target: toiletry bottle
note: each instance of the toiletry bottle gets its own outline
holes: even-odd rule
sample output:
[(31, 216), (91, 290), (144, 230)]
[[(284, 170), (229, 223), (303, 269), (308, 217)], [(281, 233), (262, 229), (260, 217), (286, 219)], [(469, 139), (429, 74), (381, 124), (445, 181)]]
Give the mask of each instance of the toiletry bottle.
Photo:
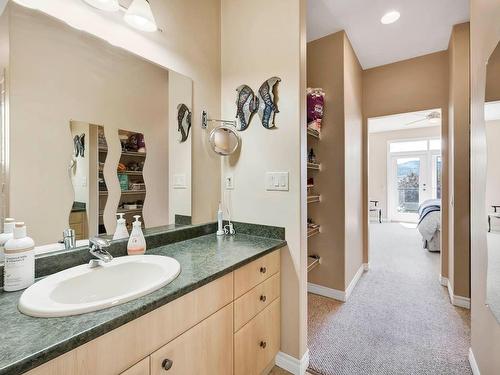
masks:
[(4, 262), (4, 246), (7, 241), (12, 238), (13, 238), (13, 234), (15, 225), (15, 220), (12, 218), (5, 218), (4, 223), (3, 229), (3, 233), (0, 234), (0, 262)]
[(139, 221), (140, 215), (134, 215), (135, 220), (133, 223), (133, 228), (127, 245), (127, 249), (128, 255), (141, 255), (145, 253), (146, 249), (146, 242), (142, 230), (141, 225), (143, 224)]
[(117, 240), (122, 239), (129, 238), (129, 234), (126, 225), (126, 221), (123, 213), (118, 213), (119, 218), (117, 220), (117, 224), (115, 232), (113, 236), (113, 240)]
[(221, 236), (224, 235), (223, 222), (223, 214), (222, 207), (221, 203), (219, 203), (219, 207), (217, 212), (218, 228), (217, 233), (216, 231), (217, 236)]
[(34, 240), (27, 236), (25, 223), (18, 221), (15, 225), (13, 238), (7, 241), (4, 248), (5, 254), (4, 277), (4, 291), (17, 291), (28, 287), (34, 283), (35, 268), (34, 245)]

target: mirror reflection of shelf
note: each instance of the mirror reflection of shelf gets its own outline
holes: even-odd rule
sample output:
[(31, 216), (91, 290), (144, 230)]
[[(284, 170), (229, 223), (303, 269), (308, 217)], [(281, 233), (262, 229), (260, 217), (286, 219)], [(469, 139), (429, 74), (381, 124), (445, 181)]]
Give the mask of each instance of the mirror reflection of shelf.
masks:
[(309, 163), (308, 161), (307, 166), (307, 168), (311, 170), (320, 170), (321, 166), (321, 164), (317, 163)]
[(318, 226), (314, 228), (308, 228), (307, 231), (307, 237), (309, 238), (320, 233), (320, 226)]
[(308, 128), (307, 131), (307, 135), (319, 140), (320, 140), (320, 134), (316, 131)]
[(320, 202), (321, 198), (321, 196), (319, 195), (311, 195), (307, 197), (307, 203), (315, 203)]
[(308, 255), (308, 260), (307, 271), (309, 272), (313, 269), (320, 264), (321, 260), (320, 256), (318, 255)]

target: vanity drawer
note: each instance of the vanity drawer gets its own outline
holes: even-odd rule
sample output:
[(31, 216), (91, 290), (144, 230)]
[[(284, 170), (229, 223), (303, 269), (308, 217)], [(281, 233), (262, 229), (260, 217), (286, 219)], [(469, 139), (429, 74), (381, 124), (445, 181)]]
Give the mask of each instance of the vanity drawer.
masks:
[(122, 375), (150, 375), (150, 360), (149, 356), (148, 356), (141, 361), (130, 368), (121, 374)]
[(234, 297), (237, 298), (239, 297), (280, 270), (280, 251), (278, 250), (258, 259), (239, 269), (234, 272)]
[(259, 375), (272, 361), (280, 349), (280, 299), (279, 297), (234, 335), (234, 375)]
[(245, 324), (257, 315), (261, 311), (272, 303), (277, 298), (280, 296), (280, 274), (279, 272), (274, 275), (262, 283), (258, 285), (239, 298), (234, 303), (234, 330), (235, 332), (242, 328)]
[(232, 374), (233, 361), (232, 354), (233, 336), (232, 325), (233, 305), (230, 304), (158, 350), (150, 356), (151, 362), (151, 375), (161, 375), (166, 373), (174, 375), (208, 375), (215, 374), (219, 375)]

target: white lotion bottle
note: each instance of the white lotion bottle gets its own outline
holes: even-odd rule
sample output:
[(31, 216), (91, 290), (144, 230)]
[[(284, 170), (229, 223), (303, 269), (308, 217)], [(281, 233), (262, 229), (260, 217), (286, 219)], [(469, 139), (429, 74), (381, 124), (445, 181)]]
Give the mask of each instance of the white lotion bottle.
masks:
[(4, 232), (0, 234), (0, 262), (4, 262), (4, 246), (7, 241), (13, 238), (13, 234), (15, 225), (15, 219), (11, 218), (5, 218), (4, 221)]
[(15, 223), (13, 238), (7, 241), (4, 248), (5, 254), (4, 277), (4, 291), (15, 291), (27, 288), (34, 283), (35, 269), (35, 260), (34, 251), (35, 243), (27, 234), (26, 227), (23, 221)]
[(217, 212), (218, 228), (216, 234), (217, 236), (221, 236), (224, 235), (223, 222), (223, 214), (222, 207), (221, 203), (219, 203), (219, 207)]
[(117, 224), (115, 232), (113, 236), (113, 240), (117, 240), (122, 239), (129, 238), (129, 234), (126, 225), (126, 221), (123, 213), (118, 213), (119, 218), (117, 220)]
[(134, 215), (135, 220), (133, 223), (133, 227), (127, 246), (127, 251), (128, 255), (141, 255), (145, 253), (146, 249), (146, 242), (142, 230), (142, 224), (139, 220), (140, 216), (138, 215)]

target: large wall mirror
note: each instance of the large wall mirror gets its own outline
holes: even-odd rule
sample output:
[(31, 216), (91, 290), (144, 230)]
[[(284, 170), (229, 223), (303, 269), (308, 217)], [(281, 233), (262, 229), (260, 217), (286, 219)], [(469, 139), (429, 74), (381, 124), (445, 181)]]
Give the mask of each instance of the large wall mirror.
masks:
[(485, 115), (486, 125), (487, 147), (487, 177), (486, 200), (486, 208), (488, 215), (488, 264), (487, 287), (487, 303), (498, 321), (500, 322), (500, 42), (489, 59), (487, 67)]
[(70, 228), (75, 231), (78, 245), (85, 245), (89, 237), (114, 234), (118, 212), (123, 215), (130, 226), (134, 215), (140, 215), (145, 228), (176, 224), (189, 224), (191, 220), (191, 138), (192, 80), (83, 32), (40, 12), (9, 2), (0, 17), (1, 129), (1, 178), (4, 185), (0, 205), (0, 216), (26, 222), (29, 234), (38, 246), (47, 245), (51, 249), (62, 239), (64, 230)]

